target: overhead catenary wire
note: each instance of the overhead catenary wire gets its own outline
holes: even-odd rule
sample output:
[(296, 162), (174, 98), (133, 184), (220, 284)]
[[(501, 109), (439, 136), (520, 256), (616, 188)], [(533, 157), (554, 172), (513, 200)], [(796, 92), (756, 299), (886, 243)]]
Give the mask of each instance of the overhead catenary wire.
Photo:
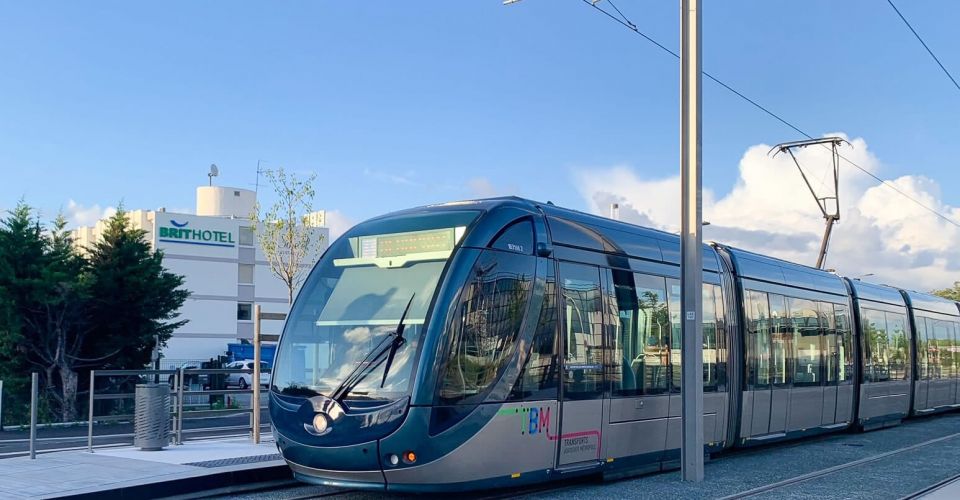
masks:
[(942, 63), (932, 50), (892, 1), (893, 0), (887, 0), (888, 3), (921, 44), (928, 53), (934, 60), (940, 68), (958, 90), (960, 90), (960, 85), (957, 81)]
[[(839, 158), (883, 185), (911, 201), (915, 204), (946, 222), (960, 228), (960, 223), (943, 214), (906, 193), (891, 182), (882, 179), (842, 154), (838, 153)], [(774, 119), (808, 139), (814, 139), (813, 136), (764, 106), (707, 72), (702, 70), (702, 75)], [(580, 0), (585, 4), (595, 9), (614, 21), (628, 29), (665, 52), (678, 59), (680, 58), (678, 53), (668, 48), (653, 38), (643, 32), (617, 9), (623, 19), (598, 6), (596, 2), (589, 0)]]

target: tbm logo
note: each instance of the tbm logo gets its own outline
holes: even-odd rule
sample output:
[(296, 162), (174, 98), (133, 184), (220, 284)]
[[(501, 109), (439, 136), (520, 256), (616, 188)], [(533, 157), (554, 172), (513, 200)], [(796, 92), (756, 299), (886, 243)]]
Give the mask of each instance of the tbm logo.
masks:
[(551, 407), (542, 408), (544, 407), (532, 407), (530, 408), (525, 408), (522, 410), (528, 414), (528, 418), (525, 423), (526, 428), (522, 430), (522, 433), (533, 435), (540, 433), (545, 433), (549, 435), (550, 419)]

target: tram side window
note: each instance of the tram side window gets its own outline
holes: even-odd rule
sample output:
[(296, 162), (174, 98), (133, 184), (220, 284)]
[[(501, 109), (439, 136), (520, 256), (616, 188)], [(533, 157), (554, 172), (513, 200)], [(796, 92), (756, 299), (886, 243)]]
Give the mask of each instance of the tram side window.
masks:
[(669, 358), (671, 378), (671, 392), (679, 393), (681, 389), (682, 375), (682, 356), (681, 293), (681, 288), (680, 281), (676, 279), (667, 279), (667, 285), (669, 294), (668, 301), (668, 307), (671, 324), (671, 331), (669, 347)]
[(930, 378), (931, 371), (929, 361), (929, 342), (927, 336), (926, 318), (922, 317), (916, 317), (916, 331), (917, 353), (918, 379), (925, 380)]
[(837, 334), (839, 338), (839, 347), (840, 351), (839, 378), (841, 382), (852, 383), (855, 369), (855, 363), (853, 341), (853, 337), (850, 320), (849, 309), (845, 306), (834, 304), (834, 315), (836, 323)]
[(602, 294), (599, 278), (599, 269), (595, 267), (569, 263), (560, 263), (560, 269), (562, 310), (565, 318), (563, 335), (565, 358), (563, 376), (565, 397), (572, 399), (592, 399), (601, 397), (603, 388), (603, 323)]
[(727, 370), (727, 333), (726, 326), (725, 303), (723, 297), (722, 287), (717, 285), (713, 285), (714, 292), (717, 332), (716, 343), (717, 359), (716, 363), (717, 369), (717, 373), (716, 377), (718, 390), (724, 389), (726, 384)]
[(956, 322), (948, 322), (952, 327), (953, 333), (953, 337), (950, 350), (952, 354), (952, 359), (953, 363), (951, 367), (951, 378), (957, 378), (960, 374), (960, 350), (958, 350), (958, 342), (960, 342), (960, 325)]
[(703, 352), (702, 356), (704, 385), (704, 392), (715, 392), (718, 388), (718, 373), (717, 369), (718, 351), (718, 336), (716, 302), (714, 292), (717, 287), (711, 284), (703, 284), (702, 291), (702, 318)]
[[(717, 301), (716, 296), (720, 294), (719, 286), (704, 283), (702, 291), (702, 316), (701, 320), (703, 329), (703, 376), (704, 392), (717, 391), (719, 382), (718, 367), (720, 352), (720, 343), (717, 325)], [(670, 324), (669, 358), (671, 377), (671, 391), (676, 393), (681, 391), (682, 373), (682, 329), (680, 309), (681, 294), (679, 281), (675, 279), (668, 279), (667, 284), (670, 290), (668, 305)]]
[(536, 329), (529, 353), (524, 363), (522, 372), (509, 396), (509, 400), (528, 400), (557, 399), (559, 361), (556, 347), (557, 335), (557, 317), (556, 282), (555, 273), (551, 270), (547, 277), (544, 292), (544, 297)]
[(770, 339), (770, 317), (767, 293), (748, 290), (745, 294), (745, 301), (747, 321), (747, 342), (748, 372), (747, 376), (749, 386), (753, 388), (762, 388), (769, 387), (770, 381), (770, 356), (771, 352)]
[(770, 325), (771, 367), (771, 382), (776, 386), (785, 386), (789, 384), (794, 360), (794, 336), (793, 325), (788, 313), (786, 299), (783, 295), (769, 294), (770, 310)]
[(887, 327), (885, 315), (882, 311), (863, 308), (862, 312), (864, 355), (864, 382), (877, 382), (889, 380), (890, 376), (888, 363), (889, 357)]
[(620, 396), (662, 394), (668, 390), (668, 368), (670, 323), (666, 299), (664, 278), (615, 270), (607, 272), (613, 283), (612, 300), (616, 306), (616, 331), (612, 338), (616, 340), (610, 351), (610, 358), (607, 371), (613, 394)]
[(886, 315), (888, 330), (889, 366), (890, 378), (893, 380), (907, 380), (910, 376), (910, 369), (909, 342), (907, 333), (906, 316), (902, 314), (888, 312)]
[(534, 243), (534, 234), (533, 225), (530, 220), (524, 220), (514, 223), (504, 230), (501, 233), (490, 246), (497, 249), (528, 255), (532, 255)]
[(489, 250), (482, 253), (468, 282), (461, 293), (460, 302), (450, 324), (449, 347), (439, 392), (440, 404), (470, 404), (480, 402), (488, 390), (498, 379), (503, 366), (512, 356), (527, 309), (534, 279), (535, 258)]
[(822, 352), (823, 358), (824, 381), (828, 385), (837, 385), (839, 373), (839, 366), (841, 358), (840, 353), (840, 339), (837, 328), (833, 304), (824, 302), (819, 302), (819, 316), (823, 334)]
[(955, 355), (950, 348), (955, 344), (954, 323), (946, 321), (930, 319), (928, 317), (928, 330), (930, 333), (929, 343), (931, 344), (930, 349), (930, 354), (931, 366), (935, 367), (935, 373), (933, 378), (955, 378), (957, 375), (957, 369)]
[(821, 385), (823, 377), (821, 371), (821, 347), (819, 314), (817, 304), (810, 300), (794, 298), (789, 298), (790, 316), (796, 350), (795, 357), (793, 380), (794, 386), (816, 386)]

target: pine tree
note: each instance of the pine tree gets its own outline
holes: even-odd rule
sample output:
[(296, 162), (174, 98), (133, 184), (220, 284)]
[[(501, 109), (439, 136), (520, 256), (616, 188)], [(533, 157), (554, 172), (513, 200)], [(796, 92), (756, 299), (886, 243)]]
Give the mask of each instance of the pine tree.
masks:
[(157, 338), (161, 346), (165, 345), (173, 331), (185, 324), (186, 320), (175, 321), (179, 309), (190, 293), (182, 287), (185, 278), (167, 271), (163, 266), (163, 255), (161, 251), (152, 251), (143, 231), (131, 227), (125, 211), (121, 208), (107, 223), (101, 240), (89, 250), (90, 272), (90, 297), (88, 309), (93, 333), (85, 349), (85, 357), (94, 358), (109, 356), (111, 368), (141, 368), (149, 363)]

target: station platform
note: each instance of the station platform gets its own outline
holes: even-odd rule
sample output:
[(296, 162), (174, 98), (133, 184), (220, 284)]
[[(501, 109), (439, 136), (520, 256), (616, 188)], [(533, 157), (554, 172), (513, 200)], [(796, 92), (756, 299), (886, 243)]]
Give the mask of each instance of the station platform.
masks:
[(280, 457), (272, 440), (256, 445), (248, 438), (234, 438), (193, 441), (177, 446), (172, 445), (160, 451), (143, 451), (129, 446), (113, 448), (98, 449), (93, 453), (74, 451), (40, 454), (34, 461), (26, 457), (11, 458), (0, 460), (0, 498), (95, 498), (100, 499), (123, 498), (155, 498), (249, 482), (259, 482), (290, 477), (289, 470)]

